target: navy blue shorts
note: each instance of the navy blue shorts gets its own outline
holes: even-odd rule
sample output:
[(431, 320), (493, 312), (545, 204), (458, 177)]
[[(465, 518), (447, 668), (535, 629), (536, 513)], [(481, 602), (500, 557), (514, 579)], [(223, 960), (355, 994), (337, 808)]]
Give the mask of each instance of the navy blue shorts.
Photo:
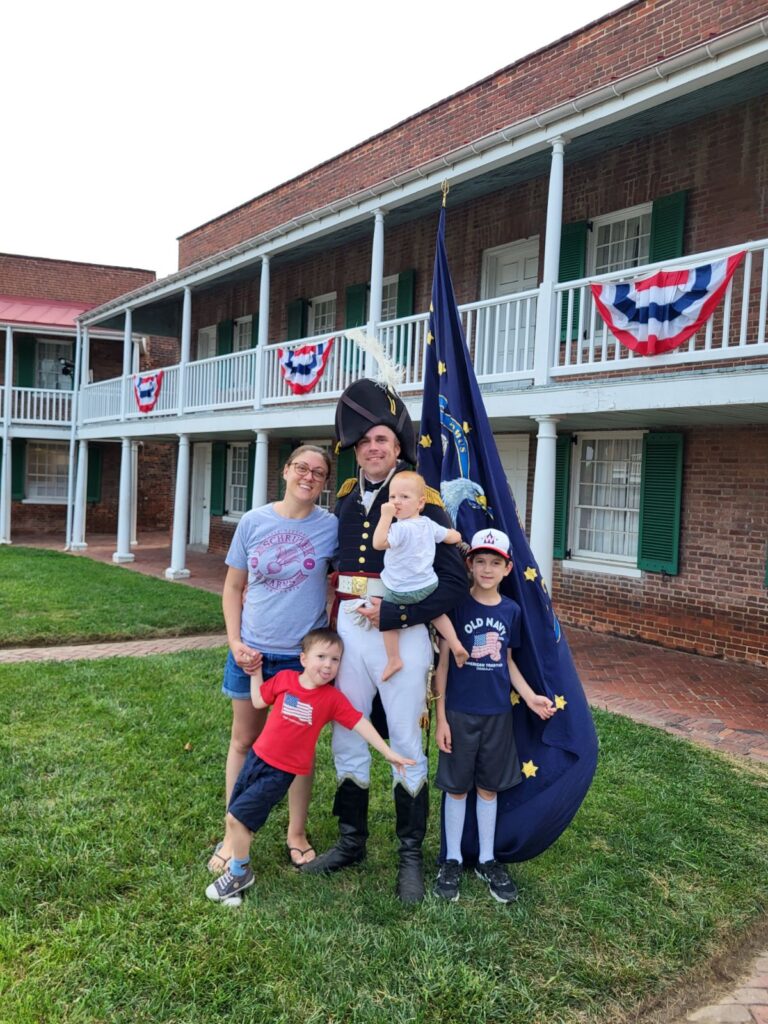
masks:
[(228, 809), (229, 813), (252, 832), (258, 831), (267, 819), (270, 812), (284, 797), (295, 776), (268, 764), (250, 750), (233, 789)]
[[(251, 677), (241, 668), (237, 665), (230, 650), (225, 663), (223, 681), (221, 691), (227, 697), (238, 700), (250, 700), (250, 691)], [(271, 678), (282, 670), (293, 670), (301, 672), (302, 668), (298, 655), (284, 654), (263, 653), (262, 668), (263, 677), (265, 681)]]

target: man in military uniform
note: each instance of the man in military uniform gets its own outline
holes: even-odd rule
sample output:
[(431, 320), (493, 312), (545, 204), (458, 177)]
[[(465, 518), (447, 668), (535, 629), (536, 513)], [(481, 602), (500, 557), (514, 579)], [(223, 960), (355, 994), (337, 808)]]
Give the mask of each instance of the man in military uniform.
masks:
[[(336, 511), (339, 521), (338, 630), (346, 646), (335, 685), (368, 717), (378, 691), (393, 748), (416, 762), (403, 777), (395, 775), (394, 795), (399, 854), (397, 894), (404, 903), (418, 903), (424, 896), (422, 848), (428, 817), (427, 759), (423, 749), (420, 719), (426, 705), (427, 676), (432, 663), (432, 650), (426, 623), (459, 604), (467, 593), (467, 574), (455, 545), (437, 544), (435, 568), (440, 583), (425, 601), (405, 606), (381, 601), (383, 589), (379, 576), (383, 566), (383, 552), (373, 549), (372, 539), (393, 473), (417, 462), (413, 424), (401, 400), (392, 389), (370, 380), (360, 380), (347, 387), (337, 405), (336, 430), (340, 449), (354, 447), (359, 469), (358, 478), (346, 481), (339, 490)], [(334, 726), (333, 749), (338, 781), (333, 810), (339, 821), (339, 840), (330, 850), (302, 867), (309, 873), (336, 871), (365, 858), (371, 754), (367, 744), (353, 732)], [(379, 630), (398, 629), (403, 668), (384, 683), (381, 678), (387, 658)], [(430, 491), (423, 514), (448, 527), (452, 526), (436, 491)], [(358, 605), (363, 597), (368, 606)]]

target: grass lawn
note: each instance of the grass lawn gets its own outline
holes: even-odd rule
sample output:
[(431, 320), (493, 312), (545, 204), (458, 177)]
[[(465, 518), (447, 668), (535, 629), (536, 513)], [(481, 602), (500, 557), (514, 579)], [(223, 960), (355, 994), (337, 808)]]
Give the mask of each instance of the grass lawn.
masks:
[(47, 550), (5, 547), (0, 550), (0, 647), (126, 639), (223, 631), (223, 620), (220, 597), (214, 594), (142, 575), (114, 566)]
[[(474, 876), (464, 879), (460, 903), (445, 906), (430, 898), (417, 908), (402, 908), (393, 896), (394, 842), (386, 768), (379, 759), (372, 799), (370, 855), (366, 865), (327, 879), (302, 877), (288, 867), (283, 847), (285, 807), (276, 812), (253, 844), (257, 882), (240, 910), (224, 909), (205, 900), (204, 852), (219, 830), (229, 707), (217, 693), (224, 652), (206, 651), (154, 658), (0, 667), (0, 1023), (5, 1024), (138, 1024), (214, 1024), (225, 1021), (315, 1024), (384, 1022), (544, 1024), (633, 1021), (638, 1008), (718, 952), (728, 949), (768, 905), (768, 789), (766, 776), (622, 718), (598, 714), (601, 756), (597, 779), (574, 823), (547, 854), (514, 868), (522, 899), (510, 907), (494, 903)], [(332, 842), (336, 825), (329, 812), (334, 783), (326, 732), (321, 748), (310, 830), (319, 849)], [(431, 865), (437, 846), (436, 799), (426, 851)]]

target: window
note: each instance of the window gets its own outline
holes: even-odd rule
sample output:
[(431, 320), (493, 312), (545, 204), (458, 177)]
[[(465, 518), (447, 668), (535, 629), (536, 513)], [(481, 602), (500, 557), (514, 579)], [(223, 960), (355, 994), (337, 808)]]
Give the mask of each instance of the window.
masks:
[(250, 506), (250, 496), (248, 492), (248, 478), (249, 446), (245, 444), (234, 444), (229, 447), (226, 493), (226, 508), (229, 515), (240, 516), (247, 511)]
[(384, 278), (383, 282), (382, 297), (381, 322), (385, 321), (392, 320), (397, 318), (398, 302), (398, 276), (395, 275)]
[(336, 326), (336, 292), (315, 297), (310, 301), (308, 331), (309, 336), (321, 335), (333, 332)]
[(63, 374), (60, 360), (64, 359), (71, 364), (72, 358), (72, 344), (62, 344), (51, 342), (37, 341), (35, 387), (57, 390), (70, 390), (72, 386), (72, 376)]
[(56, 443), (34, 443), (30, 441), (26, 447), (26, 484), (24, 492), (27, 501), (52, 502), (66, 501), (68, 485), (68, 445)]
[(197, 336), (197, 359), (202, 360), (216, 356), (216, 325), (199, 328)]
[(652, 204), (646, 204), (594, 219), (588, 243), (588, 275), (598, 275), (639, 266), (649, 262)]
[(246, 316), (235, 320), (234, 324), (233, 345), (232, 351), (237, 352), (244, 351), (252, 347), (252, 316)]
[(579, 435), (575, 453), (575, 468), (572, 498), (572, 552), (574, 557), (606, 562), (623, 563), (635, 566), (637, 559), (642, 455), (642, 433), (622, 433), (610, 435)]

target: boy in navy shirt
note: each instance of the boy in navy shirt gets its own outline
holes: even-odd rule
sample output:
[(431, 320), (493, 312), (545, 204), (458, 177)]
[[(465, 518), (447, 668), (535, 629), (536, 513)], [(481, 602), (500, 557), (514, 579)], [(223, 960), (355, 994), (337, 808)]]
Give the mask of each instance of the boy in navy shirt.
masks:
[(515, 689), (531, 711), (546, 720), (556, 712), (551, 700), (534, 692), (513, 661), (511, 649), (520, 646), (521, 607), (513, 600), (500, 594), (499, 585), (512, 569), (509, 538), (501, 530), (487, 529), (474, 534), (467, 559), (472, 582), (469, 597), (450, 614), (458, 634), (471, 655), (462, 667), (449, 658), (448, 645), (442, 640), (435, 682), (437, 727), (436, 740), (440, 752), (435, 785), (446, 793), (443, 811), (443, 826), (446, 839), (446, 859), (441, 865), (433, 892), (448, 901), (457, 901), (462, 867), (461, 840), (464, 825), (467, 793), (475, 787), (480, 856), (475, 873), (488, 884), (491, 896), (504, 904), (517, 898), (517, 889), (503, 865), (494, 859), (497, 792), (516, 786), (522, 779), (513, 733), (511, 687)]

